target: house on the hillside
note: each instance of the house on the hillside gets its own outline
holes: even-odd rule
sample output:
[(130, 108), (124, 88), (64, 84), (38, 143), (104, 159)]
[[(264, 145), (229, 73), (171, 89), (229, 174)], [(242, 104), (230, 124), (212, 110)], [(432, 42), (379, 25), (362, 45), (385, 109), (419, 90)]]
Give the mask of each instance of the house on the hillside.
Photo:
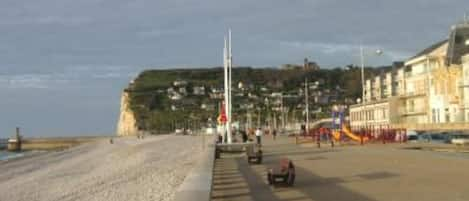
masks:
[(187, 81), (183, 80), (177, 80), (173, 82), (173, 86), (178, 87), (186, 86), (188, 83)]
[(187, 95), (187, 92), (186, 87), (180, 87), (178, 90), (178, 92), (182, 95)]
[(193, 89), (193, 94), (196, 95), (205, 95), (205, 87), (203, 86), (194, 86)]
[(176, 92), (174, 92), (169, 96), (171, 100), (181, 100), (183, 96), (180, 94)]
[(167, 91), (167, 94), (171, 94), (175, 92), (175, 89), (172, 87), (168, 87), (166, 91)]
[(215, 105), (213, 104), (206, 103), (202, 103), (200, 106), (200, 108), (207, 111), (211, 111), (215, 110)]

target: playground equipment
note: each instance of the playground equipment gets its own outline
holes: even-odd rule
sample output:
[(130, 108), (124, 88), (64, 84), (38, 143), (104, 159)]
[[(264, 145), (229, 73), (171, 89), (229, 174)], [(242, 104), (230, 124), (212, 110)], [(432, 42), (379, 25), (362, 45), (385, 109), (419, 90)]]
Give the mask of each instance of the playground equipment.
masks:
[(381, 142), (384, 144), (387, 142), (406, 142), (406, 129), (401, 129), (389, 128), (389, 126), (379, 126), (379, 128), (376, 126), (372, 126), (357, 128), (356, 127), (354, 131), (346, 125), (346, 123), (344, 120), (344, 115), (345, 107), (341, 106), (334, 106), (332, 112), (332, 128), (331, 135), (335, 141), (342, 141), (348, 139), (359, 142), (362, 144), (368, 142)]
[(366, 142), (370, 139), (369, 138), (368, 136), (364, 136), (362, 137), (361, 135), (353, 133), (346, 125), (342, 124), (341, 129), (341, 131), (334, 131), (333, 130), (332, 135), (335, 141), (340, 141), (342, 136), (341, 133), (345, 134), (346, 136), (355, 141), (362, 142), (360, 141)]

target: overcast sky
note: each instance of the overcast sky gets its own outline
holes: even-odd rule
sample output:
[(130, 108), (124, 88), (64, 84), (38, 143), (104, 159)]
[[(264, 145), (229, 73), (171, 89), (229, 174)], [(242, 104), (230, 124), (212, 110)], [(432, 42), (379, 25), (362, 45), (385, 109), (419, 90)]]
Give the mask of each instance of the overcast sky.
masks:
[[(469, 11), (469, 1), (465, 0), (263, 0), (136, 0), (132, 1), (112, 0), (0, 0), (0, 137), (11, 135), (16, 125), (24, 127), (26, 132), (35, 135), (90, 134), (114, 132), (119, 106), (120, 92), (132, 76), (144, 68), (199, 67), (222, 65), (223, 35), (230, 26), (233, 31), (233, 52), (235, 65), (275, 66), (287, 63), (301, 63), (304, 56), (316, 61), (323, 67), (342, 66), (353, 63), (358, 65), (358, 45), (363, 44), (369, 53), (366, 60), (369, 65), (384, 65), (407, 58), (433, 43), (446, 38), (451, 25), (462, 20), (464, 13)], [(372, 52), (379, 48), (385, 53), (380, 57), (372, 56)], [(83, 125), (77, 125), (76, 121), (81, 121)]]

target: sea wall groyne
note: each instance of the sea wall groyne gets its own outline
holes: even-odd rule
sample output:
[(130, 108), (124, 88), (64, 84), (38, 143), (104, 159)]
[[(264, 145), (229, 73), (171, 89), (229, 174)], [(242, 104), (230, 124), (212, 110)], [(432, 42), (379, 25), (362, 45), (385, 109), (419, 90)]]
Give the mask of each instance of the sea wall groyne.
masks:
[(65, 149), (81, 144), (96, 141), (101, 139), (110, 138), (108, 137), (103, 137), (60, 137), (38, 138), (22, 138), (18, 141), (17, 139), (13, 138), (7, 141), (7, 145), (9, 151), (17, 151), (40, 150), (54, 150)]

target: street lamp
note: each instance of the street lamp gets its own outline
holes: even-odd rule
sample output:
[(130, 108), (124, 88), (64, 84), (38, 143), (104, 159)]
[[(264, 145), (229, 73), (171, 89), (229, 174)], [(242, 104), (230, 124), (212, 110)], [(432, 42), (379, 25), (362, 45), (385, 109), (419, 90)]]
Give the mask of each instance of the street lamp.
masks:
[[(365, 76), (364, 72), (365, 64), (365, 60), (364, 49), (362, 45), (360, 45), (360, 49), (361, 71), (362, 91), (362, 100), (361, 100), (364, 105), (366, 103), (365, 98)], [(378, 48), (375, 52), (375, 55), (379, 56), (383, 54), (383, 51), (379, 49)]]
[[(364, 72), (365, 64), (365, 60), (364, 49), (362, 45), (360, 45), (361, 71), (362, 90), (362, 98), (361, 102), (363, 106), (363, 110), (365, 111), (365, 128), (367, 125), (368, 112), (366, 111), (366, 107), (365, 90), (365, 76)], [(383, 54), (383, 51), (379, 49), (378, 49), (373, 53), (377, 56), (379, 56)], [(370, 93), (372, 92), (367, 92)]]

